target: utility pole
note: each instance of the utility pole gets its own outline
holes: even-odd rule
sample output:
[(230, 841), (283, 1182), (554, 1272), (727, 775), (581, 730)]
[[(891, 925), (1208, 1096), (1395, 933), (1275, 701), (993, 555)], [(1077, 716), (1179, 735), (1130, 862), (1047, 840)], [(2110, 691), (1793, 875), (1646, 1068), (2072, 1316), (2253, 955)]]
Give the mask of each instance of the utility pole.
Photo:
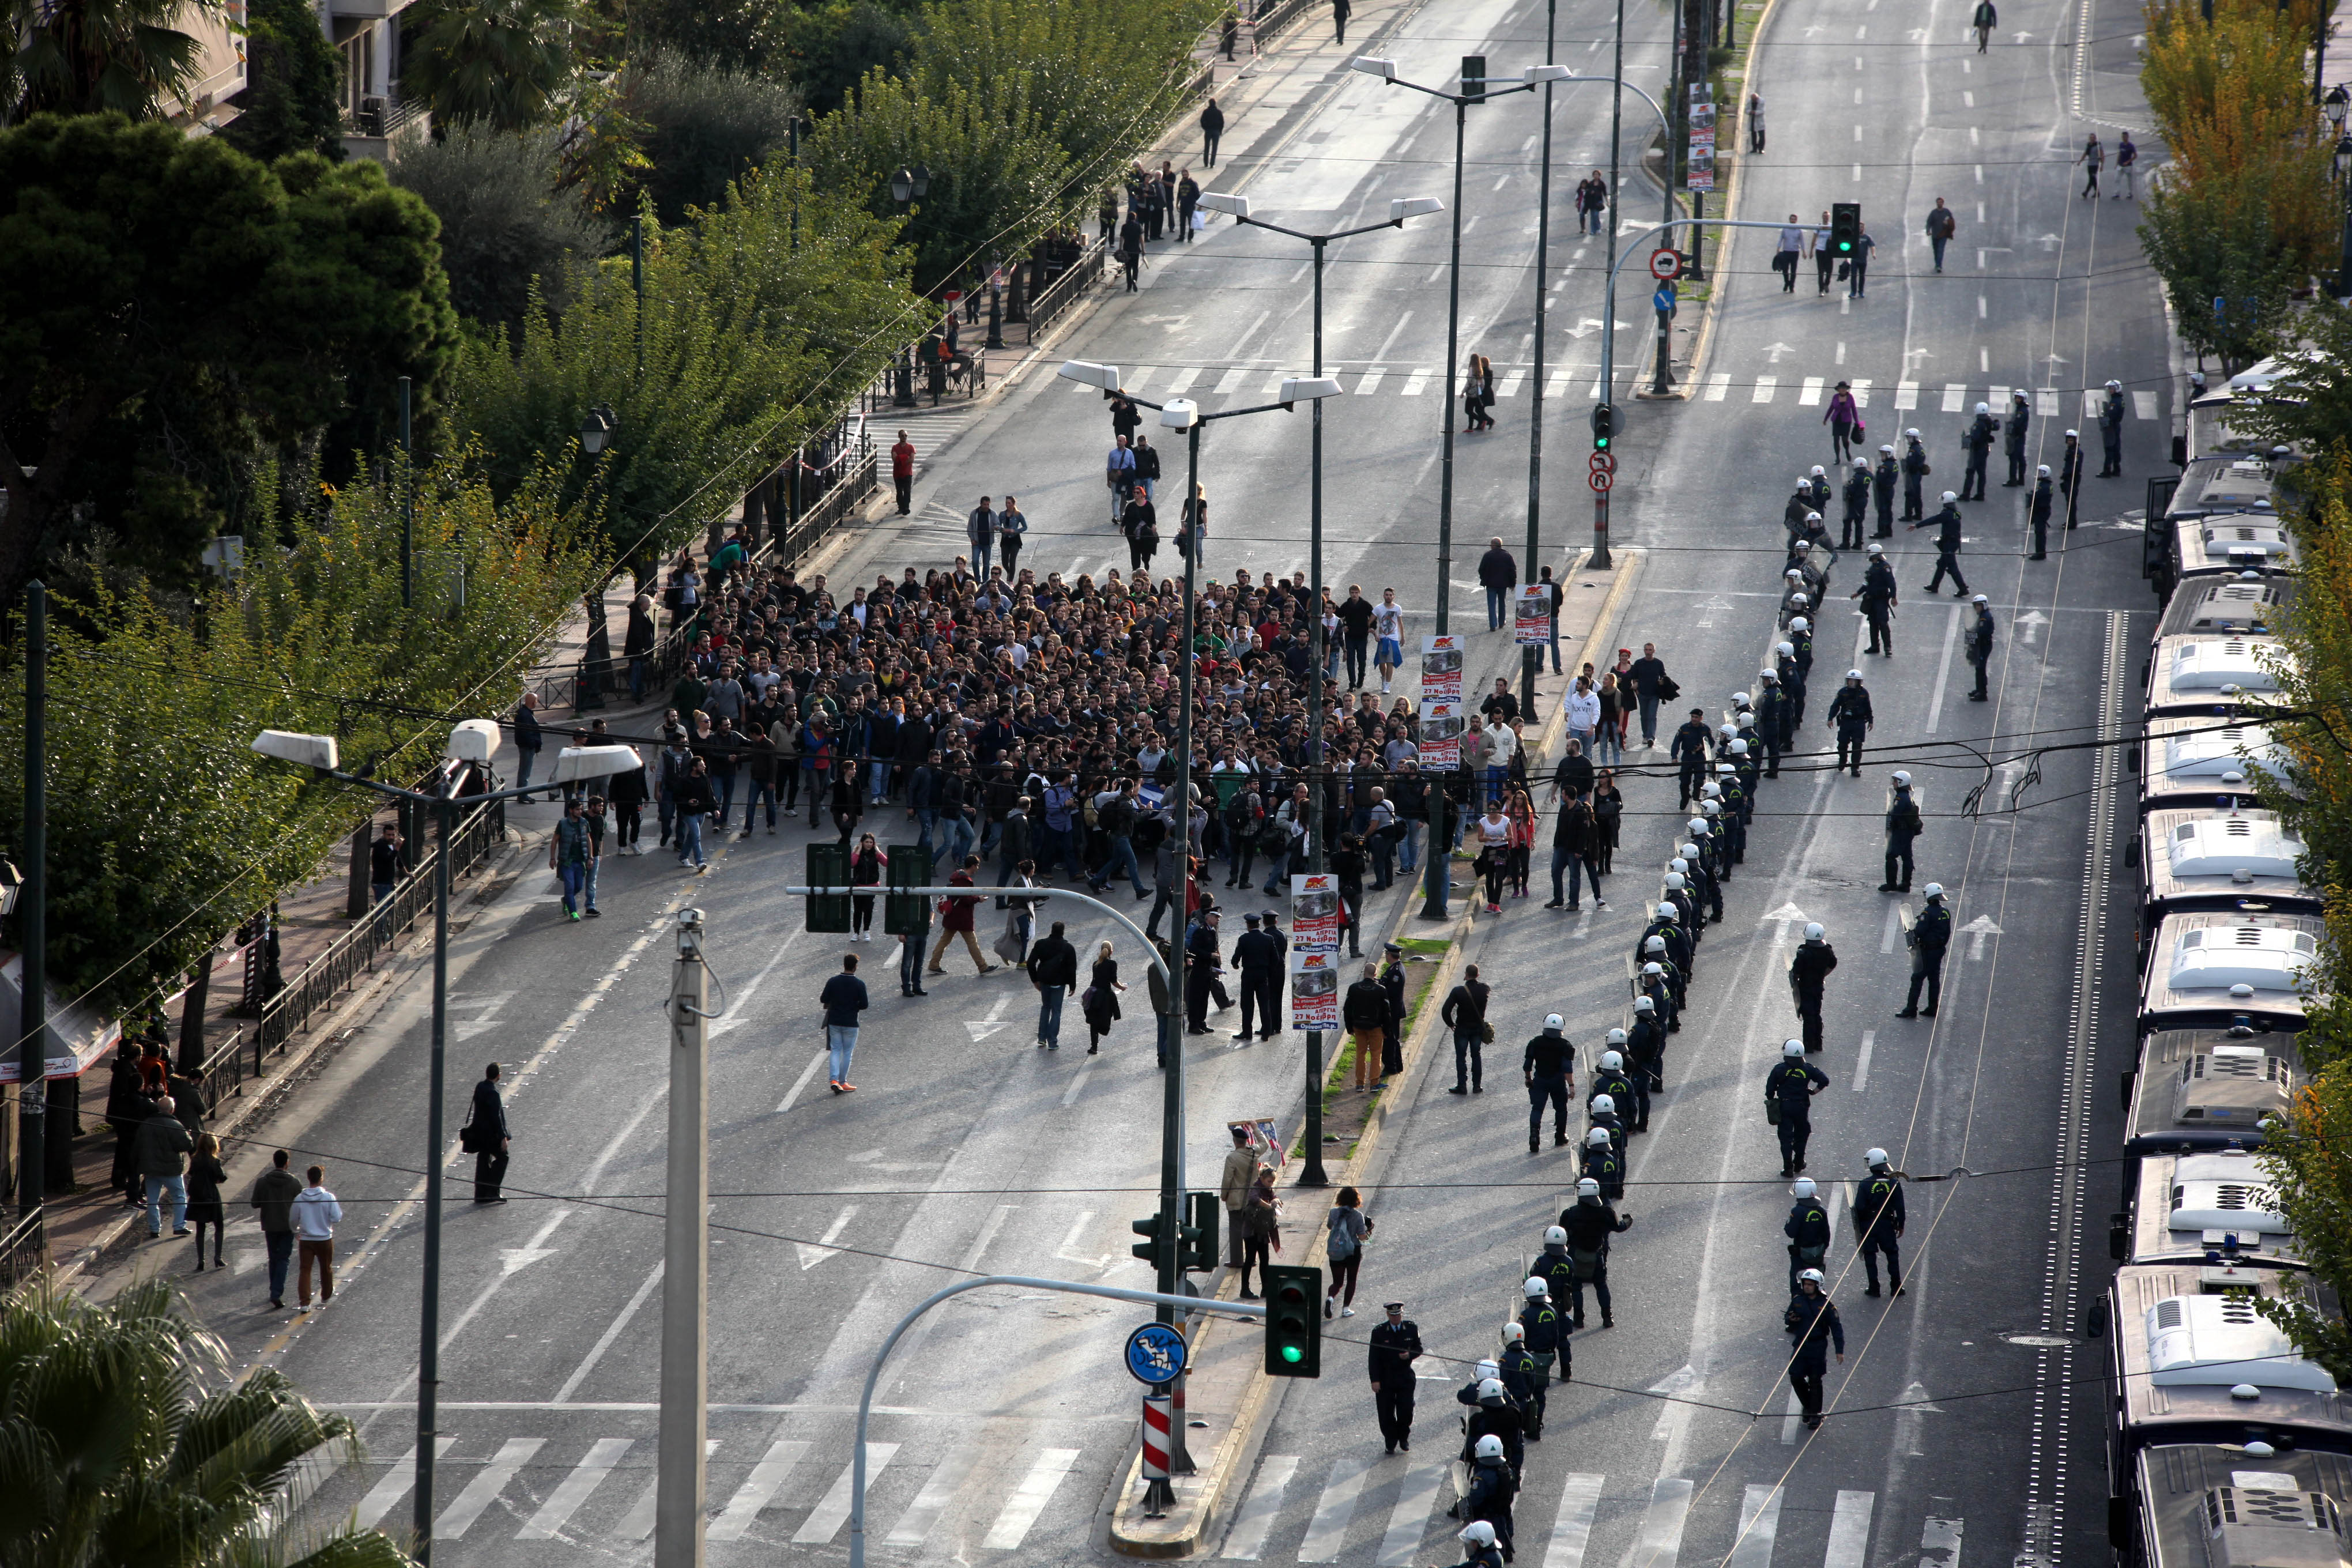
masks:
[[(1543, 87), (1543, 121), (1536, 265), (1528, 492), (1524, 573), (1527, 584), (1533, 584), (1539, 579), (1538, 563), (1541, 550), (1539, 525), (1547, 310), (1547, 285), (1550, 175), (1551, 172), (1553, 85), (1548, 80)], [(1531, 722), (1535, 716), (1535, 688), (1542, 650), (1531, 644), (1522, 650), (1520, 710)], [(1546, 65), (1554, 63), (1557, 0), (1547, 0)]]
[(449, 792), (455, 782), (445, 773), (433, 803), (436, 823), (433, 994), (429, 1043), (424, 1250), (420, 1322), (415, 1468), (413, 1514), (417, 1562), (429, 1565), (435, 1513), (437, 1436), (439, 1278), (444, 1166), (448, 915), (455, 812)]
[[(1623, 85), (1624, 0), (1616, 0), (1610, 146), (1609, 215), (1608, 251), (1614, 252), (1621, 226), (1620, 208), (1622, 121)], [(1604, 489), (1594, 490), (1594, 542), (1589, 563), (1591, 570), (1611, 570), (1613, 566), (1610, 547), (1610, 491)], [(1613, 294), (1604, 289), (1602, 333), (1605, 363), (1608, 345), (1613, 342)], [(1613, 405), (1614, 390), (1612, 378), (1604, 374), (1601, 384), (1600, 405)]]
[(22, 948), (19, 1033), (19, 1215), (27, 1218), (41, 1208), (45, 1193), (47, 1084), (46, 965), (46, 668), (47, 654), (46, 587), (37, 578), (26, 585), (25, 771), (18, 925)]
[(669, 1096), (656, 1523), (655, 1568), (700, 1568), (705, 1561), (708, 1400), (709, 1135), (707, 1067), (709, 1018), (702, 910), (688, 908), (677, 916), (677, 952), (670, 999)]

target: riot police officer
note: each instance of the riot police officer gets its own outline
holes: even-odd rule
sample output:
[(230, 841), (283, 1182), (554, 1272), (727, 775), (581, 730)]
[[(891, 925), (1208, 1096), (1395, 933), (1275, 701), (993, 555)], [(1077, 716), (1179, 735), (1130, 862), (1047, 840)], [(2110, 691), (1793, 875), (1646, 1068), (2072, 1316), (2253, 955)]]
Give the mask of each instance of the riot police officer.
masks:
[(1776, 1128), (1783, 1163), (1780, 1174), (1785, 1179), (1793, 1177), (1803, 1169), (1806, 1148), (1810, 1136), (1810, 1097), (1829, 1086), (1828, 1077), (1805, 1060), (1804, 1042), (1791, 1038), (1782, 1044), (1782, 1059), (1767, 1078), (1766, 1093), (1768, 1119)]
[(1603, 1195), (1596, 1179), (1580, 1179), (1577, 1202), (1562, 1212), (1559, 1224), (1546, 1235), (1560, 1234), (1571, 1266), (1570, 1297), (1573, 1312), (1571, 1327), (1584, 1328), (1583, 1287), (1592, 1287), (1601, 1312), (1602, 1328), (1613, 1327), (1612, 1307), (1608, 1280), (1608, 1259), (1612, 1237), (1629, 1229), (1633, 1218), (1629, 1213), (1620, 1216)]
[(1763, 669), (1759, 672), (1759, 690), (1756, 710), (1758, 733), (1766, 755), (1765, 777), (1779, 777), (1780, 752), (1784, 744), (1787, 727), (1787, 702), (1779, 684), (1779, 675), (1777, 669)]
[(2008, 462), (2008, 477), (2004, 482), (2005, 488), (2016, 488), (2023, 483), (2028, 429), (2032, 417), (2029, 396), (2024, 390), (2019, 389), (2012, 393), (2012, 404), (2003, 427), (2005, 455)]
[(1938, 883), (1931, 882), (1925, 887), (1926, 906), (1905, 938), (1911, 952), (1911, 977), (1905, 1007), (1895, 1016), (1906, 1019), (1920, 1017), (1919, 998), (1923, 983), (1927, 991), (1926, 1016), (1936, 1016), (1939, 1004), (1941, 970), (1951, 936), (1951, 916), (1944, 902), (1944, 890)]
[(1913, 873), (1913, 843), (1925, 826), (1913, 795), (1911, 774), (1900, 769), (1892, 775), (1893, 795), (1884, 819), (1885, 837), (1885, 878), (1877, 891), (1908, 891)]
[(1637, 1071), (1645, 1073), (1654, 1092), (1663, 1092), (1663, 1066), (1667, 1036), (1659, 1019), (1653, 998), (1644, 995), (1634, 998), (1633, 1008), (1633, 1022), (1627, 1032), (1623, 1053)]
[(1827, 942), (1823, 927), (1818, 922), (1810, 922), (1804, 927), (1803, 941), (1793, 956), (1788, 973), (1797, 1013), (1801, 1020), (1804, 1047), (1809, 1054), (1817, 1054), (1823, 1049), (1822, 1008), (1826, 977), (1837, 967), (1838, 961), (1832, 947)]
[(1864, 1295), (1874, 1298), (1881, 1294), (1877, 1266), (1879, 1254), (1885, 1254), (1890, 1294), (1899, 1297), (1904, 1293), (1901, 1280), (1898, 1240), (1906, 1222), (1905, 1195), (1899, 1176), (1892, 1171), (1885, 1150), (1873, 1147), (1864, 1157), (1870, 1173), (1854, 1186), (1852, 1212), (1868, 1283)]
[(1641, 996), (1651, 1000), (1664, 1022), (1668, 1034), (1680, 1032), (1681, 1000), (1675, 976), (1668, 973), (1667, 963), (1662, 956), (1652, 958), (1643, 963), (1636, 980)]
[(1746, 844), (1747, 796), (1738, 781), (1736, 767), (1729, 760), (1717, 763), (1717, 798), (1722, 813), (1720, 820), (1728, 840), (1733, 864), (1744, 863)]
[(1871, 494), (1871, 466), (1867, 458), (1857, 457), (1853, 460), (1843, 491), (1843, 509), (1840, 542), (1842, 548), (1858, 549), (1864, 544), (1865, 524)]
[(1881, 455), (1872, 475), (1874, 506), (1876, 519), (1875, 529), (1872, 537), (1881, 540), (1893, 537), (1894, 513), (1894, 498), (1899, 476), (1895, 449), (1892, 445), (1882, 445), (1879, 450)]
[(2051, 469), (2048, 465), (2040, 465), (2030, 504), (2030, 521), (2033, 547), (2029, 559), (2038, 561), (2045, 559), (2047, 552), (2047, 533), (2053, 504)]
[(1554, 1111), (1554, 1146), (1567, 1145), (1568, 1101), (1573, 1088), (1574, 1046), (1564, 1035), (1564, 1019), (1557, 1013), (1546, 1016), (1541, 1033), (1528, 1042), (1523, 1056), (1523, 1076), (1529, 1098), (1528, 1149), (1531, 1154), (1538, 1152), (1542, 1119), (1548, 1102)]
[(1497, 1544), (1496, 1531), (1490, 1523), (1482, 1521), (1470, 1522), (1458, 1533), (1457, 1540), (1464, 1545), (1464, 1560), (1454, 1568), (1503, 1568), (1505, 1560)]
[(1733, 771), (1742, 792), (1740, 805), (1744, 825), (1751, 825), (1755, 803), (1758, 795), (1757, 783), (1761, 774), (1748, 739), (1743, 736), (1733, 739), (1730, 749)]
[(1629, 1107), (1628, 1130), (1633, 1133), (1646, 1133), (1652, 1093), (1662, 1091), (1663, 1086), (1654, 1077), (1651, 1065), (1633, 1054), (1629, 1032), (1622, 1028), (1612, 1028), (1606, 1036), (1603, 1064), (1613, 1055), (1622, 1065), (1622, 1071), (1631, 1088), (1628, 1096), (1612, 1092), (1612, 1100)]
[[(1525, 1413), (1512, 1402), (1498, 1374), (1480, 1380), (1476, 1403), (1463, 1419), (1465, 1436), (1459, 1458), (1469, 1464), (1492, 1443), (1497, 1462), (1515, 1477), (1523, 1464)], [(1449, 1517), (1465, 1518), (1467, 1510), (1449, 1511)]]
[(1797, 662), (1797, 641), (1800, 637), (1810, 645), (1809, 618), (1793, 616), (1790, 637), (1775, 645), (1774, 673), (1782, 696), (1782, 725), (1776, 743), (1782, 752), (1791, 750), (1801, 719), (1804, 692), (1805, 672)]
[[(1588, 1142), (1591, 1131), (1606, 1131), (1611, 1141), (1611, 1150), (1617, 1161), (1621, 1180), (1628, 1137), (1613, 1095), (1594, 1096), (1588, 1105), (1588, 1119), (1591, 1124), (1587, 1132)], [(1622, 1190), (1611, 1195), (1622, 1195)]]
[(1506, 1564), (1514, 1562), (1512, 1506), (1517, 1489), (1516, 1467), (1508, 1462), (1502, 1438), (1491, 1434), (1482, 1437), (1464, 1458), (1471, 1461), (1470, 1489), (1458, 1506), (1462, 1512), (1453, 1517), (1468, 1517), (1473, 1522), (1490, 1525)]
[(1901, 462), (1905, 493), (1905, 510), (1901, 520), (1907, 522), (1919, 521), (1924, 516), (1923, 482), (1930, 470), (1919, 430), (1912, 428), (1905, 430), (1906, 448)]
[(2097, 477), (2118, 477), (2122, 473), (2121, 452), (2122, 431), (2125, 416), (2125, 398), (2120, 381), (2111, 379), (2105, 383), (2105, 396), (2097, 414), (2104, 448), (2104, 464)]
[(1853, 777), (1861, 776), (1861, 758), (1865, 736), (1874, 724), (1870, 696), (1864, 685), (1861, 670), (1849, 669), (1844, 685), (1831, 701), (1826, 717), (1836, 729), (1837, 767), (1849, 768)]
[(2084, 455), (2077, 430), (2068, 428), (2063, 435), (2063, 445), (2060, 457), (2057, 489), (2067, 500), (2066, 530), (2073, 531), (2079, 521), (2079, 500)]
[(1995, 625), (1986, 595), (1978, 594), (1971, 596), (1975, 616), (1968, 629), (1967, 657), (1975, 675), (1975, 687), (1967, 699), (1974, 702), (1989, 700), (1988, 673), (1995, 636)]
[[(1507, 1395), (1518, 1408), (1522, 1418), (1522, 1434), (1525, 1441), (1539, 1441), (1547, 1400), (1544, 1373), (1535, 1356), (1525, 1347), (1525, 1330), (1515, 1321), (1505, 1324), (1502, 1331), (1503, 1342), (1499, 1363), (1499, 1376)], [(1562, 1269), (1570, 1269), (1564, 1247), (1559, 1254)]]
[(1613, 1106), (1622, 1106), (1634, 1114), (1628, 1131), (1638, 1131), (1640, 1100), (1634, 1081), (1626, 1072), (1622, 1052), (1614, 1047), (1601, 1052), (1598, 1068), (1593, 1076), (1594, 1098), (1606, 1095)]
[(1690, 863), (1695, 879), (1695, 896), (1706, 903), (1710, 920), (1720, 924), (1724, 918), (1720, 883), (1714, 866), (1710, 844), (1713, 835), (1704, 818), (1692, 818), (1685, 825), (1692, 838), (1682, 847), (1684, 858)]
[(1912, 524), (1915, 529), (1933, 525), (1937, 529), (1936, 539), (1937, 556), (1936, 571), (1923, 591), (1933, 596), (1948, 573), (1955, 585), (1955, 596), (1964, 596), (1969, 593), (1960, 569), (1958, 559), (1963, 541), (1963, 521), (1958, 508), (1956, 493), (1947, 490), (1941, 494), (1941, 509), (1936, 516)]
[(1783, 1227), (1790, 1261), (1788, 1281), (1790, 1295), (1796, 1294), (1799, 1273), (1807, 1268), (1823, 1268), (1832, 1233), (1826, 1210), (1816, 1198), (1816, 1184), (1810, 1178), (1799, 1177), (1792, 1185), (1793, 1205)]
[(1788, 627), (1789, 642), (1781, 649), (1793, 662), (1796, 673), (1793, 678), (1784, 669), (1782, 676), (1784, 683), (1794, 685), (1800, 721), (1801, 718), (1802, 688), (1809, 679), (1813, 658), (1813, 641), (1811, 622), (1804, 617), (1796, 617)]
[(1997, 429), (1988, 404), (1979, 402), (1976, 406), (1974, 417), (1961, 442), (1967, 455), (1960, 500), (1984, 500), (1989, 458)]
[(1525, 1304), (1517, 1321), (1524, 1332), (1524, 1346), (1535, 1359), (1539, 1372), (1538, 1387), (1549, 1380), (1553, 1365), (1559, 1357), (1564, 1340), (1559, 1311), (1549, 1294), (1546, 1279), (1531, 1275), (1524, 1279), (1522, 1288)]
[(1874, 543), (1868, 547), (1870, 560), (1862, 583), (1849, 597), (1860, 599), (1870, 634), (1866, 653), (1893, 655), (1892, 618), (1899, 601), (1899, 593), (1891, 564), (1885, 559), (1882, 546)]
[(1622, 1195), (1622, 1167), (1616, 1152), (1609, 1128), (1596, 1126), (1586, 1132), (1580, 1152), (1580, 1181), (1591, 1180), (1602, 1195), (1613, 1198)]

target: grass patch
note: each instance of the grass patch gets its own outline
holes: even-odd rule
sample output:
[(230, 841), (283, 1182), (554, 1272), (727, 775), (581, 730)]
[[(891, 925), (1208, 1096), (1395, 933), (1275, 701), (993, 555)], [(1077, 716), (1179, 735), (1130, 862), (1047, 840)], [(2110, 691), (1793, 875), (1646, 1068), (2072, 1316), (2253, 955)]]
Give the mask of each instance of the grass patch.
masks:
[[(1322, 1093), (1322, 1127), (1327, 1147), (1338, 1158), (1351, 1158), (1383, 1089), (1377, 1081), (1366, 1090), (1352, 1088), (1356, 1045), (1353, 1035), (1342, 1030), (1326, 1035), (1333, 1048)], [(1431, 1001), (1442, 958), (1451, 945), (1447, 941), (1424, 938), (1403, 938), (1398, 942), (1407, 955), (1406, 1016), (1400, 1038), (1410, 1039), (1426, 1007), (1443, 1003)], [(1304, 1157), (1304, 1132), (1293, 1156)]]

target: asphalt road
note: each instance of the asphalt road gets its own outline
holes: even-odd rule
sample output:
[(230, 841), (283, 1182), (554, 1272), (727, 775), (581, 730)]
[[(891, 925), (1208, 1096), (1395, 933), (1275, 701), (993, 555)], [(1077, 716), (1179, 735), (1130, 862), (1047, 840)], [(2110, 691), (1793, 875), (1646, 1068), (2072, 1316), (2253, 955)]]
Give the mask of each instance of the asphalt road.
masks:
[[(2048, 563), (2021, 559), (2021, 491), (1970, 508), (1967, 567), (2002, 625), (1992, 701), (1965, 701), (1955, 600), (1922, 596), (1928, 549), (1906, 531), (1897, 654), (1865, 668), (1877, 705), (1873, 756), (1859, 781), (1808, 755), (1766, 787), (1624, 1204), (1638, 1216), (1612, 1268), (1620, 1327), (1580, 1335), (1549, 1437), (1530, 1454), (1520, 1544), (1543, 1568), (2086, 1560), (2102, 1547), (2094, 1368), (2065, 1337), (2091, 1295), (2068, 1207), (2105, 1176), (2053, 1173), (2053, 1152), (2111, 1146), (2097, 1084), (2128, 1052), (2127, 925), (2103, 932), (2084, 920), (2095, 752), (2060, 750), (1988, 791), (1986, 815), (1956, 815), (1990, 756), (2084, 739), (2113, 649), (2147, 636), (2136, 543), (2119, 520), (2164, 457), (2168, 382), (2162, 318), (2124, 205), (2071, 201), (2075, 11), (2017, 0), (1990, 54), (1965, 43), (1959, 1), (1780, 0), (1759, 75), (1771, 107), (1771, 152), (1750, 163), (1740, 216), (1861, 200), (1881, 247), (1867, 298), (1789, 296), (1743, 240), (1735, 250), (1706, 384), (1688, 404), (1635, 405), (1621, 449), (1618, 542), (1651, 552), (1619, 641), (1654, 640), (1693, 701), (1748, 688), (1773, 634), (1778, 526), (1789, 480), (1830, 455), (1810, 378), (1870, 380), (1873, 444), (1906, 424), (1926, 431), (1939, 477), (1958, 474), (1960, 411), (2012, 385), (2049, 389), (2038, 446), (2111, 374), (2136, 394), (2123, 480), (2091, 481), (2083, 526)], [(514, 883), (460, 942), (449, 1093), (452, 1130), (483, 1059), (506, 1063), (515, 1202), (477, 1210), (461, 1179), (446, 1230), (439, 1562), (647, 1561), (657, 1358), (664, 996), (670, 916), (704, 909), (725, 987), (713, 1053), (712, 1531), (714, 1563), (845, 1554), (850, 1415), (871, 1350), (942, 1267), (1140, 1282), (1126, 1226), (1157, 1182), (1160, 1079), (1131, 1016), (1095, 1059), (1031, 1047), (1025, 984), (956, 972), (914, 1003), (889, 993), (892, 949), (862, 948), (877, 1002), (860, 1048), (860, 1093), (828, 1097), (815, 1080), (814, 993), (843, 951), (774, 889), (798, 877), (803, 830), (730, 845), (709, 879), (683, 879), (665, 856), (607, 862), (604, 920), (562, 921), (550, 878)], [(1557, 1009), (1592, 1045), (1621, 1020), (1625, 958), (1654, 868), (1680, 833), (1666, 778), (1635, 780), (1609, 910), (1570, 917), (1517, 901), (1468, 939), (1495, 989), (1490, 1095), (1444, 1094), (1450, 1063), (1412, 1084), (1372, 1213), (1364, 1291), (1408, 1301), (1433, 1354), (1413, 1460), (1382, 1458), (1357, 1356), (1377, 1310), (1332, 1325), (1324, 1377), (1286, 1388), (1217, 1551), (1239, 1558), (1434, 1564), (1456, 1560), (1431, 1466), (1451, 1452), (1449, 1395), (1515, 1305), (1522, 1257), (1573, 1186), (1564, 1152), (1529, 1158), (1513, 1045)], [(1328, 576), (1404, 601), (1414, 635), (1433, 629), (1439, 577), (1481, 665), (1505, 657), (1486, 636), (1474, 557), (1490, 532), (1517, 542), (1526, 525), (1528, 345), (1536, 288), (1552, 293), (1545, 560), (1579, 561), (1590, 520), (1581, 447), (1596, 366), (1601, 241), (1577, 237), (1564, 195), (1606, 142), (1598, 87), (1561, 89), (1551, 279), (1532, 273), (1532, 94), (1474, 110), (1463, 213), (1463, 347), (1492, 357), (1505, 393), (1493, 435), (1457, 437), (1453, 561), (1441, 565), (1435, 526), (1444, 408), (1447, 225), (1423, 219), (1332, 248), (1325, 354), (1349, 389), (1326, 410)], [(877, 1559), (1095, 1560), (1135, 1424), (1123, 1330), (1141, 1314), (1064, 1296), (959, 1298), (901, 1348), (882, 1387), (871, 1525)], [(418, 1245), (425, 996), (403, 998), (267, 1131), (324, 1160), (350, 1214), (332, 1307), (292, 1322), (259, 1310), (258, 1237), (240, 1227), (228, 1275), (190, 1283), (242, 1361), (268, 1360), (361, 1421), (370, 1457), (323, 1479), (311, 1514), (406, 1519)], [(1780, 972), (1801, 918), (1835, 944), (1812, 1171), (1857, 1175), (1873, 1142), (1913, 1174), (1908, 1294), (1863, 1299), (1843, 1228), (1832, 1283), (1846, 1314), (1832, 1422), (1808, 1438), (1785, 1417), (1780, 1221), (1788, 1206), (1758, 1087), (1792, 1022)], [(1134, 298), (1095, 313), (1060, 351), (1129, 369), (1143, 395), (1239, 407), (1312, 353), (1304, 247), (1222, 223), (1198, 244), (1156, 256)], [(1034, 520), (1026, 564), (1054, 571), (1125, 566), (1097, 479), (1107, 425), (1090, 391), (1034, 374), (934, 437), (920, 511), (852, 549), (835, 581), (945, 561), (979, 495), (1014, 489)], [(1305, 230), (1376, 221), (1396, 195), (1444, 194), (1451, 174), (1451, 114), (1419, 95), (1345, 72), (1334, 47), (1274, 121), (1229, 132), (1229, 177), (1265, 216)], [(1303, 567), (1307, 416), (1271, 414), (1209, 427), (1210, 567)], [(1939, 1018), (1896, 1022), (1906, 963), (1879, 892), (1885, 774), (1905, 764), (1925, 781), (1917, 886), (1952, 889), (1963, 937)], [(1488, 0), (1443, 12), (1359, 11), (1403, 76), (1437, 84), (1483, 46), (1500, 75), (1541, 57), (1542, 7)], [(1192, 1185), (1208, 1185), (1229, 1116), (1279, 1114), (1296, 1102), (1298, 1037), (1230, 1049), (1221, 1037), (1188, 1047)], [(1605, 69), (1609, 7), (1574, 0), (1559, 10), (1559, 58)], [(1858, 646), (1842, 607), (1825, 617), (1807, 735)], [(1937, 194), (1960, 212), (1950, 270), (1928, 273), (1920, 219)], [(1629, 21), (1635, 80), (1656, 90), (1661, 21), (1645, 7)], [(2128, 79), (2103, 68), (2094, 112), (2128, 106)], [(1319, 1224), (1321, 1205), (1294, 1195), (1294, 1236)]]

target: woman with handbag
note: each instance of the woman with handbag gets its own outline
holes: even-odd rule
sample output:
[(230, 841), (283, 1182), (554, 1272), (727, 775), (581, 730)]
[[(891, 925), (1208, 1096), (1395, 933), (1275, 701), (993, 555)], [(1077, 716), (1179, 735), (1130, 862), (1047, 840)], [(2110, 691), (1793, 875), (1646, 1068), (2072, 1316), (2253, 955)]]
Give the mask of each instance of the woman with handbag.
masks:
[(1527, 789), (1521, 785), (1513, 785), (1506, 810), (1511, 824), (1507, 868), (1514, 898), (1527, 897), (1530, 872), (1531, 850), (1537, 830), (1536, 813)]
[(1331, 1278), (1326, 1292), (1325, 1317), (1332, 1318), (1336, 1303), (1339, 1316), (1353, 1317), (1352, 1300), (1356, 1290), (1363, 1245), (1374, 1229), (1374, 1223), (1362, 1214), (1360, 1194), (1354, 1186), (1343, 1186), (1327, 1217), (1327, 1256), (1331, 1267)]
[[(852, 884), (857, 887), (873, 887), (881, 883), (886, 862), (874, 835), (869, 832), (861, 835), (851, 862)], [(872, 893), (853, 894), (853, 942), (870, 942), (875, 900)]]
[(1088, 986), (1081, 998), (1081, 1011), (1089, 1030), (1088, 1055), (1097, 1055), (1100, 1040), (1108, 1033), (1111, 1024), (1122, 1016), (1117, 995), (1127, 989), (1119, 977), (1112, 942), (1106, 941), (1100, 943), (1097, 957), (1092, 966)]
[(1481, 847), (1475, 865), (1485, 879), (1487, 913), (1501, 913), (1502, 883), (1507, 866), (1512, 826), (1499, 798), (1490, 800), (1486, 812), (1475, 824)]

